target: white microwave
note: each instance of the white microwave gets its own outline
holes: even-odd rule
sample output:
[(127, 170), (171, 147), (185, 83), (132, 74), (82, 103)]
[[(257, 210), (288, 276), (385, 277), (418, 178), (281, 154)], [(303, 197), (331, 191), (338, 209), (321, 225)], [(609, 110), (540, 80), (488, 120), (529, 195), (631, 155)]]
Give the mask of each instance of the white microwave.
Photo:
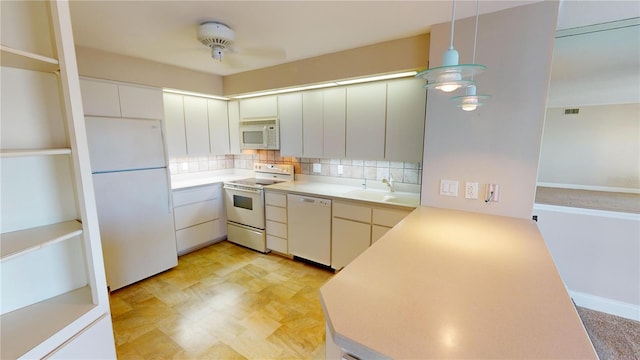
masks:
[(243, 118), (239, 124), (240, 146), (241, 149), (268, 149), (275, 150), (279, 149), (279, 133), (278, 118)]

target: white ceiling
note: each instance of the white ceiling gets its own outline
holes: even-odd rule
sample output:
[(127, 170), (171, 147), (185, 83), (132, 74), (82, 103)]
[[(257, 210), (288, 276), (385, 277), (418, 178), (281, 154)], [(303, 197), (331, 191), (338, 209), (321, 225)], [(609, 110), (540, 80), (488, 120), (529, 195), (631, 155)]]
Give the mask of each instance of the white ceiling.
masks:
[[(396, 39), (427, 33), (430, 25), (450, 21), (452, 1), (159, 1), (71, 1), (71, 11), (75, 41), (77, 45), (221, 75), (226, 75), (279, 64)], [(197, 40), (197, 28), (200, 23), (209, 20), (222, 21), (235, 31), (236, 41), (234, 46), (236, 53), (227, 55), (221, 63), (211, 58), (209, 50)], [(480, 13), (492, 12), (537, 1), (484, 1), (480, 3)], [(476, 0), (460, 1), (456, 2), (456, 18), (475, 16)]]
[[(220, 75), (227, 75), (415, 35), (427, 33), (431, 25), (451, 21), (451, 0), (439, 1), (327, 1), (300, 0), (296, 1), (178, 1), (155, 1), (71, 0), (72, 22), (75, 40), (78, 45)], [(565, 0), (560, 3), (558, 30), (640, 16), (640, 1), (591, 1)], [(233, 29), (236, 35), (235, 53), (226, 55), (222, 62), (212, 59), (209, 50), (197, 40), (198, 23), (210, 20), (221, 21)], [(488, 13), (539, 1), (502, 1), (480, 0), (480, 13)], [(456, 5), (456, 19), (475, 16), (476, 0), (457, 0)]]

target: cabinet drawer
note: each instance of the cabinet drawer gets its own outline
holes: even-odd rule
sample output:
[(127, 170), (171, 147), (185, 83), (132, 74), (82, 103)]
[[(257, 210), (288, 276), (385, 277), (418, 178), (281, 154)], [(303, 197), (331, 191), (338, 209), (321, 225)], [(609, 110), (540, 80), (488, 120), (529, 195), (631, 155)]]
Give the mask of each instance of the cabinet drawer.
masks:
[(388, 227), (393, 227), (409, 214), (411, 212), (407, 211), (394, 209), (389, 209), (373, 208), (373, 219), (371, 223)]
[(212, 199), (216, 199), (220, 198), (221, 189), (220, 185), (214, 185), (212, 186), (208, 186), (188, 188), (177, 190), (173, 190), (172, 194), (173, 198), (174, 207), (176, 207), (188, 204)]
[(271, 220), (283, 223), (287, 223), (287, 213), (285, 208), (277, 207), (271, 205), (267, 205), (265, 206), (266, 218), (267, 220)]
[(286, 207), (287, 202), (285, 194), (275, 193), (269, 192), (265, 192), (265, 204), (270, 205), (282, 207)]
[(220, 238), (225, 235), (225, 227), (219, 219), (207, 222), (176, 231), (177, 250), (180, 255), (187, 250), (191, 249)]
[(368, 223), (372, 222), (371, 221), (371, 208), (367, 207), (360, 206), (340, 203), (334, 201), (333, 206), (333, 217), (337, 217), (347, 219)]
[(286, 239), (266, 234), (266, 238), (267, 248), (280, 253), (284, 254), (288, 254), (288, 243)]
[(285, 224), (267, 220), (266, 223), (266, 230), (267, 234), (274, 235), (283, 238), (287, 238), (287, 225)]
[(213, 220), (219, 218), (219, 208), (217, 205), (217, 199), (204, 201), (174, 208), (175, 229), (180, 229)]

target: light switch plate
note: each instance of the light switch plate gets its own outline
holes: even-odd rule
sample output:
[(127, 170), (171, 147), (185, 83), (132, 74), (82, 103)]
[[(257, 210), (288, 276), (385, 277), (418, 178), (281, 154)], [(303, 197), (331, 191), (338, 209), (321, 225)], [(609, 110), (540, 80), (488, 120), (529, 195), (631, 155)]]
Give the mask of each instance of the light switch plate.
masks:
[(321, 171), (321, 164), (319, 163), (313, 163), (312, 167), (312, 171), (315, 173), (320, 173)]
[(442, 179), (440, 185), (440, 195), (457, 197), (458, 195), (458, 181), (456, 180), (446, 180)]

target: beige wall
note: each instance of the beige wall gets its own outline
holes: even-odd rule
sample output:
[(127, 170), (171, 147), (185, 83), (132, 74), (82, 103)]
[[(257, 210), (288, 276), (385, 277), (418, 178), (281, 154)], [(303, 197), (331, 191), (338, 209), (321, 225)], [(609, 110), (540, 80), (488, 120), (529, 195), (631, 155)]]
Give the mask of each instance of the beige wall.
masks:
[(171, 88), (196, 92), (213, 95), (222, 95), (223, 91), (222, 86), (223, 82), (221, 76), (211, 74), (145, 60), (83, 47), (76, 47), (79, 74), (83, 76), (161, 87)]
[(580, 188), (613, 188), (619, 191), (640, 191), (640, 103), (628, 104), (579, 107), (579, 114), (565, 116), (563, 108), (548, 108), (543, 135), (538, 181), (542, 183), (551, 183)]
[[(428, 91), (423, 167), (422, 204), (432, 206), (472, 211), (530, 219), (534, 201), (540, 144), (544, 119), (558, 7), (558, 3), (547, 1), (484, 15), (479, 20), (476, 62), (488, 66), (487, 71), (476, 77), (479, 92), (493, 95), (486, 105), (473, 112), (464, 112), (453, 105), (449, 99), (452, 95), (432, 90)], [(472, 62), (474, 17), (455, 22), (455, 47), (460, 53), (460, 63)], [(450, 23), (432, 27), (430, 56), (434, 66), (441, 65), (441, 56), (449, 45)], [(439, 191), (440, 179), (459, 180), (458, 197), (440, 196)], [(482, 199), (485, 195), (484, 186), (488, 183), (500, 184), (500, 202), (487, 204)], [(480, 198), (476, 200), (464, 199), (464, 181), (478, 182), (480, 186)], [(455, 95), (462, 95), (465, 91), (457, 91)]]
[(226, 96), (237, 94), (254, 92), (271, 89), (283, 88), (349, 78), (409, 70), (421, 70), (427, 67), (428, 62), (429, 34), (422, 35), (391, 41), (302, 60), (292, 62), (267, 68), (230, 75), (224, 77), (224, 92)]

